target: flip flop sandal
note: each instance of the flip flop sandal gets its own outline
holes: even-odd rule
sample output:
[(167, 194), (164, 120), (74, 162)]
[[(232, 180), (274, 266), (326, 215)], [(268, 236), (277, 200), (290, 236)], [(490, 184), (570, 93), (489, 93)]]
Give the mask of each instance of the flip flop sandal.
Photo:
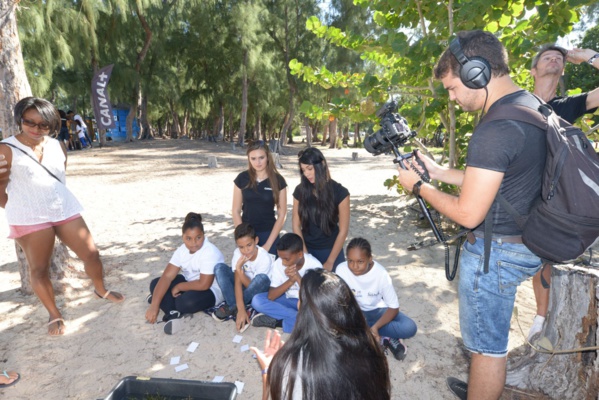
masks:
[[(16, 384), (20, 379), (20, 374), (17, 373), (17, 377), (13, 382), (6, 384), (0, 384), (0, 389), (2, 389), (7, 388)], [(7, 372), (7, 371), (4, 370), (1, 375), (5, 376), (6, 378), (10, 379), (10, 377)]]
[(105, 296), (101, 296), (95, 289), (94, 292), (94, 293), (98, 298), (103, 299), (110, 301), (111, 301), (114, 303), (121, 303), (125, 300), (125, 296), (119, 293), (118, 293), (121, 297), (121, 299), (119, 301), (115, 294), (114, 296), (117, 300), (118, 301), (113, 301), (108, 299), (108, 297), (112, 292), (109, 290), (106, 291), (104, 295)]
[[(63, 330), (65, 326), (63, 318), (57, 318), (52, 320), (47, 323), (47, 326), (49, 326), (55, 323), (57, 324), (59, 333), (61, 331), (63, 332), (61, 333), (55, 334), (53, 335), (49, 333), (50, 336), (60, 336), (64, 334), (64, 330)], [(62, 327), (61, 329), (61, 325), (62, 323)]]

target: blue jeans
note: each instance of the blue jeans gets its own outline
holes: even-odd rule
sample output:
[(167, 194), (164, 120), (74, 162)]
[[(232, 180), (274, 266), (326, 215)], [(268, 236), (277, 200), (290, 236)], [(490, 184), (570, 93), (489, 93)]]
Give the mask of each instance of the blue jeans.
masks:
[[(332, 248), (324, 249), (314, 249), (307, 246), (308, 253), (313, 256), (323, 264), (327, 261), (328, 258), (331, 253)], [(335, 272), (337, 266), (341, 263), (345, 261), (345, 256), (342, 249), (339, 253), (337, 257), (334, 262), (333, 268), (333, 272)]]
[[(225, 299), (226, 304), (230, 307), (236, 306), (235, 288), (234, 279), (234, 274), (231, 267), (223, 263), (220, 263), (215, 266), (215, 277)], [(268, 291), (270, 286), (270, 280), (268, 276), (264, 274), (257, 274), (251, 281), (247, 288), (243, 288), (243, 300), (245, 305), (251, 304), (253, 298), (256, 294)]]
[(504, 357), (507, 353), (508, 339), (510, 324), (517, 288), (522, 282), (536, 273), (542, 265), (542, 261), (522, 244), (503, 243), (498, 240), (492, 240), (488, 274), (484, 274), (484, 239), (478, 237), (473, 245), (466, 241), (461, 253), (459, 276), (459, 305), (460, 327), (464, 344), (468, 350), (488, 356), (495, 357)]
[[(414, 321), (406, 315), (401, 312), (400, 311), (394, 319), (382, 327), (378, 329), (379, 335), (396, 339), (405, 339), (413, 337), (417, 331), (417, 327)], [(387, 310), (387, 308), (380, 308), (368, 311), (363, 311), (368, 326), (371, 327), (376, 323)]]
[(265, 314), (277, 320), (283, 320), (283, 331), (286, 333), (290, 333), (293, 329), (296, 320), (298, 309), (297, 307), (298, 299), (292, 298), (287, 298), (284, 294), (273, 301), (268, 299), (268, 293), (262, 293), (255, 295), (252, 301), (252, 307), (257, 311)]

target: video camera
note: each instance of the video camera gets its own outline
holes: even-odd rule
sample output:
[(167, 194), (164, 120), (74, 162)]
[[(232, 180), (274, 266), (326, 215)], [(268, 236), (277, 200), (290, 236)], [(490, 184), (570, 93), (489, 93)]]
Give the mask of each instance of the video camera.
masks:
[(397, 101), (393, 100), (383, 105), (375, 114), (380, 120), (381, 129), (364, 139), (364, 146), (367, 151), (374, 155), (378, 155), (389, 152), (400, 146), (402, 146), (410, 139), (416, 136), (416, 131), (411, 131), (406, 120), (397, 113), (398, 106)]
[[(386, 153), (393, 152), (395, 156), (393, 162), (399, 165), (403, 169), (407, 169), (402, 161), (411, 158), (418, 163), (425, 172), (420, 172), (420, 170), (412, 165), (409, 166), (426, 182), (430, 182), (430, 177), (423, 162), (417, 156), (417, 150), (403, 155), (399, 152), (399, 147), (404, 145), (418, 134), (410, 129), (406, 119), (401, 116), (397, 113), (398, 105), (395, 100), (391, 100), (383, 105), (375, 114), (380, 120), (381, 129), (370, 135), (364, 139), (364, 147), (370, 153), (376, 156)], [(443, 243), (445, 247), (446, 260), (445, 264), (446, 278), (450, 281), (454, 279), (457, 269), (457, 263), (460, 253), (459, 249), (462, 241), (461, 237), (456, 251), (453, 270), (449, 270), (449, 252), (447, 241), (442, 232), (433, 219), (430, 211), (422, 197), (418, 195), (415, 196), (420, 207), (423, 215), (429, 223), (437, 241)]]

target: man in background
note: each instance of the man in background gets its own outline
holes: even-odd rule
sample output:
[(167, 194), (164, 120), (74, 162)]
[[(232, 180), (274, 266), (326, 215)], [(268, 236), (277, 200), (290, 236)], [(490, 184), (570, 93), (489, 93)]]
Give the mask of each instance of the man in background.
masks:
[[(566, 61), (576, 64), (587, 63), (595, 69), (599, 69), (599, 52), (589, 49), (581, 49), (575, 48), (570, 50), (551, 44), (542, 47), (539, 52), (533, 59), (531, 67), (531, 74), (534, 79), (534, 93), (552, 107), (556, 114), (572, 124), (583, 115), (594, 113), (599, 105), (599, 88), (583, 93), (571, 96), (555, 96), (560, 79), (563, 75)], [(549, 284), (551, 277), (551, 269), (549, 264), (545, 264), (541, 270), (533, 278), (533, 285), (537, 306), (537, 312), (528, 335), (529, 341), (541, 331), (548, 311), (549, 301)]]

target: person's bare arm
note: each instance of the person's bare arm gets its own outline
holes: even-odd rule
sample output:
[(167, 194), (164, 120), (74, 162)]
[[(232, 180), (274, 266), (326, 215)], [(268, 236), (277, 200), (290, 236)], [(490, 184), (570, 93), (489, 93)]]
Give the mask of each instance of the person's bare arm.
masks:
[[(587, 63), (593, 56), (599, 52), (591, 49), (581, 49), (576, 48), (568, 50), (567, 57), (567, 61), (576, 64)], [(586, 103), (586, 109), (589, 110), (594, 108), (599, 107), (599, 87), (593, 90), (588, 92)], [(595, 69), (599, 69), (599, 58), (596, 58), (592, 65)]]
[(262, 247), (269, 253), (270, 249), (281, 231), (286, 219), (287, 211), (287, 192), (286, 188), (279, 191), (279, 201), (277, 207), (277, 219), (274, 225), (267, 241)]
[(152, 298), (151, 303), (146, 312), (145, 316), (147, 321), (151, 323), (155, 323), (157, 316), (159, 312), (159, 308), (160, 304), (170, 285), (177, 275), (180, 269), (180, 268), (174, 265), (169, 263), (165, 269), (158, 282), (152, 294)]
[[(455, 196), (440, 191), (430, 184), (423, 184), (420, 189), (420, 196), (430, 203), (432, 207), (455, 222), (467, 228), (475, 228), (483, 221), (495, 198), (505, 173), (474, 167), (467, 167), (465, 171), (460, 196)], [(401, 185), (408, 190), (412, 190), (415, 183), (421, 179), (413, 170), (400, 170), (399, 179)]]
[(330, 254), (328, 258), (323, 265), (323, 268), (327, 269), (328, 271), (332, 271), (335, 261), (340, 252), (343, 251), (343, 246), (347, 237), (349, 231), (350, 211), (350, 197), (349, 195), (338, 205), (339, 217), (339, 233), (334, 243)]
[(232, 208), (232, 212), (233, 222), (235, 227), (242, 223), (242, 193), (241, 189), (234, 184), (234, 188)]
[(4, 208), (8, 200), (8, 196), (6, 190), (9, 180), (11, 163), (12, 161), (12, 152), (9, 146), (4, 145), (0, 145), (0, 207)]
[(292, 223), (293, 233), (294, 233), (301, 237), (303, 242), (304, 242), (304, 253), (308, 253), (308, 252), (302, 233), (302, 223), (299, 214), (299, 202), (298, 200), (294, 198), (292, 214)]

